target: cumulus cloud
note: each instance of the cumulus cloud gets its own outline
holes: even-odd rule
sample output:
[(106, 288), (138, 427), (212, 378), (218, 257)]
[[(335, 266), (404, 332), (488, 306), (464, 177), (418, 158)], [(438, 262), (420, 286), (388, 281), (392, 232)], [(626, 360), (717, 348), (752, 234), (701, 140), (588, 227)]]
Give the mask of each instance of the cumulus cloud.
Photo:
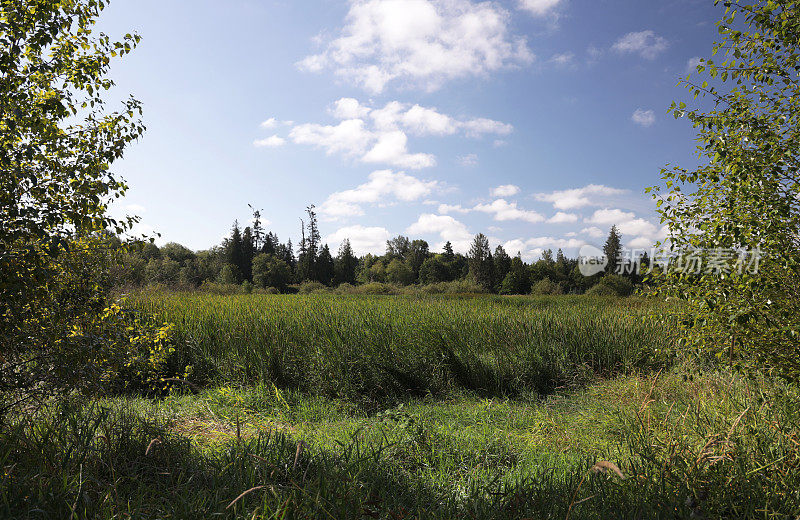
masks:
[(286, 140), (276, 135), (262, 139), (256, 140), (253, 143), (255, 147), (268, 147), (275, 148), (283, 146), (286, 142)]
[(587, 235), (593, 238), (600, 238), (604, 236), (604, 231), (597, 227), (593, 226), (591, 227), (583, 228), (579, 233)]
[(618, 224), (623, 221), (634, 219), (637, 216), (632, 212), (628, 212), (618, 209), (602, 209), (594, 212), (593, 215), (585, 220), (588, 223), (604, 225), (611, 225)]
[(345, 239), (349, 239), (354, 252), (358, 255), (370, 254), (379, 255), (384, 254), (386, 241), (390, 239), (390, 233), (386, 228), (380, 227), (367, 227), (360, 225), (355, 225), (341, 228), (331, 234), (326, 236), (323, 240), (335, 251)]
[(521, 220), (532, 223), (536, 223), (544, 221), (545, 217), (535, 211), (519, 209), (516, 202), (509, 202), (504, 199), (498, 199), (489, 204), (479, 204), (474, 207), (474, 211), (482, 212), (493, 215), (494, 220), (499, 221)]
[(556, 224), (569, 223), (574, 223), (578, 221), (578, 217), (576, 214), (561, 212), (557, 212), (554, 216), (547, 220), (548, 223)]
[(581, 247), (586, 242), (573, 238), (535, 237), (534, 238), (524, 239), (520, 238), (507, 241), (503, 245), (505, 250), (512, 255), (519, 253), (524, 261), (531, 262), (539, 259), (542, 252), (546, 249), (576, 249)]
[(465, 224), (448, 215), (422, 214), (417, 221), (409, 226), (406, 231), (406, 234), (420, 236), (438, 234), (443, 242), (437, 244), (436, 249), (440, 249), (446, 241), (450, 241), (455, 251), (464, 253), (468, 250), (473, 238)]
[(515, 185), (508, 184), (506, 185), (501, 185), (491, 190), (492, 196), (497, 197), (510, 197), (516, 195), (521, 191), (519, 187)]
[(541, 193), (534, 195), (537, 200), (551, 203), (555, 209), (562, 210), (566, 210), (575, 209), (588, 206), (600, 206), (605, 204), (609, 197), (619, 196), (628, 193), (628, 190), (614, 188), (603, 185), (591, 184), (581, 188), (556, 191), (548, 193)]
[[(595, 211), (589, 218), (585, 219), (586, 223), (607, 227), (615, 225), (623, 236), (624, 242), (630, 247), (645, 247), (641, 244), (653, 245), (658, 240), (666, 236), (663, 228), (660, 228), (655, 224), (645, 219), (637, 217), (636, 213), (624, 211), (620, 209), (603, 209)], [(606, 234), (595, 226), (582, 231), (594, 238), (600, 238)]]
[(439, 204), (438, 209), (439, 214), (457, 213), (467, 213), (471, 211), (469, 208), (465, 208), (460, 205)]
[(628, 33), (620, 38), (613, 44), (612, 49), (623, 54), (637, 54), (643, 58), (650, 60), (654, 59), (668, 48), (668, 41), (651, 30)]
[(408, 152), (407, 146), (408, 136), (403, 132), (399, 130), (380, 134), (376, 143), (361, 159), (367, 163), (382, 163), (405, 168), (417, 169), (435, 166), (436, 162), (435, 158), (432, 154), (420, 153), (412, 154)]
[[(436, 157), (427, 153), (412, 153), (408, 148), (409, 134), (416, 136), (442, 136), (460, 133), (469, 137), (478, 138), (486, 134), (506, 135), (514, 130), (510, 124), (483, 118), (461, 120), (439, 112), (436, 108), (426, 107), (393, 101), (380, 108), (374, 108), (353, 98), (340, 98), (329, 109), (329, 113), (340, 121), (331, 125), (308, 123), (295, 125), (289, 132), (288, 138), (296, 144), (310, 145), (323, 149), (330, 155), (337, 154), (369, 164), (384, 164), (400, 168), (418, 169), (436, 166)], [(256, 141), (256, 146), (282, 146), (286, 140), (278, 136)]]
[(562, 0), (519, 0), (519, 7), (522, 9), (527, 11), (535, 16), (544, 16), (550, 13), (563, 2)]
[(402, 172), (394, 172), (390, 170), (381, 170), (370, 173), (367, 182), (353, 189), (332, 193), (319, 208), (320, 214), (327, 220), (336, 220), (344, 217), (359, 216), (364, 214), (363, 206), (369, 204), (376, 204), (387, 201), (396, 200), (407, 202), (417, 201), (430, 195), (438, 186), (437, 181), (425, 181)]
[[(328, 69), (334, 70), (337, 75), (375, 94), (382, 92), (390, 82), (420, 87), (429, 91), (436, 90), (449, 80), (474, 76), (485, 76), (489, 73), (507, 68), (531, 63), (535, 59), (524, 38), (510, 34), (511, 15), (495, 2), (474, 3), (470, 0), (351, 0), (345, 23), (339, 36), (328, 43), (321, 53), (309, 56), (297, 64), (302, 71), (317, 72)], [(526, 0), (531, 6), (541, 9), (554, 0)]]
[(645, 110), (640, 108), (635, 111), (631, 117), (631, 120), (635, 123), (643, 127), (649, 127), (653, 125), (656, 121), (655, 114), (653, 110)]
[(359, 100), (352, 98), (341, 98), (335, 102), (333, 106), (330, 110), (331, 114), (338, 119), (346, 120), (349, 119), (362, 119), (368, 115), (371, 109), (360, 104)]

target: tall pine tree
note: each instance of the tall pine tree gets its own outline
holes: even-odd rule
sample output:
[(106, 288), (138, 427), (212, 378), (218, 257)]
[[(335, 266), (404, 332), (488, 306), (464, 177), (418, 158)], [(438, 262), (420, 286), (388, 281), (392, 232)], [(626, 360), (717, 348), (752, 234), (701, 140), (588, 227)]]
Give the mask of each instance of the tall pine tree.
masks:
[(609, 274), (614, 273), (617, 271), (619, 264), (622, 260), (622, 247), (621, 242), (622, 238), (615, 224), (613, 225), (610, 231), (609, 235), (603, 248), (604, 255), (608, 260), (608, 264), (606, 267), (606, 273)]
[(475, 236), (468, 256), (469, 272), (474, 282), (479, 285), (488, 292), (494, 291), (493, 274), (494, 267), (489, 242), (486, 236), (481, 233)]

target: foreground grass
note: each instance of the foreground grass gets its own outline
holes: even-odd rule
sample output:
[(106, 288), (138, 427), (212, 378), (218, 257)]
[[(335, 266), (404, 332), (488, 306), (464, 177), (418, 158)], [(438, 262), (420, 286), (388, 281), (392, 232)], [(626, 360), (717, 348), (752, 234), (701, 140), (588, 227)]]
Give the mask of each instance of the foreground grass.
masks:
[(353, 400), (376, 409), (411, 396), (444, 396), (468, 390), (486, 397), (518, 397), (528, 393), (547, 394), (562, 386), (577, 386), (598, 376), (607, 377), (661, 366), (659, 353), (671, 344), (665, 306), (638, 299), (615, 300), (580, 297), (433, 297), (310, 295), (253, 295), (221, 296), (193, 293), (142, 292), (130, 295), (127, 306), (175, 325), (179, 355), (189, 350), (195, 378), (246, 385), (266, 384), (316, 395)]
[(196, 395), (172, 395), (161, 401), (119, 398), (101, 402), (67, 404), (47, 410), (33, 420), (20, 420), (4, 428), (0, 451), (4, 471), (0, 491), (0, 516), (14, 518), (42, 517), (81, 518), (795, 518), (800, 511), (800, 429), (797, 392), (776, 383), (747, 381), (726, 373), (699, 373), (678, 368), (656, 374), (601, 380), (581, 390), (557, 393), (546, 398), (488, 399), (471, 392), (443, 400), (415, 399), (372, 414), (350, 401), (283, 391), (274, 386), (213, 388)]

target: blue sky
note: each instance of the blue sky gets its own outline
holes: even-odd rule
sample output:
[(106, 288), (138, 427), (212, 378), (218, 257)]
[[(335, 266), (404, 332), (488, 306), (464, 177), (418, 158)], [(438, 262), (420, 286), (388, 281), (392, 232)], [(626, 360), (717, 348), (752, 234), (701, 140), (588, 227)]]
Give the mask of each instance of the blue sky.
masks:
[(308, 203), (318, 206), (322, 236), (334, 249), (348, 236), (358, 252), (383, 252), (385, 240), (400, 233), (426, 239), (435, 250), (447, 239), (463, 252), (477, 231), (531, 260), (548, 246), (574, 253), (582, 243), (601, 243), (611, 224), (618, 224), (628, 245), (645, 248), (664, 233), (644, 188), (659, 183), (659, 170), (668, 163), (693, 166), (693, 129), (665, 112), (672, 100), (686, 100), (687, 92), (675, 86), (695, 58), (709, 56), (721, 11), (709, 0), (494, 0), (394, 0), (212, 1), (115, 0), (102, 16), (99, 28), (113, 36), (136, 30), (143, 38), (141, 46), (111, 69), (120, 95), (132, 93), (144, 103), (147, 133), (114, 168), (132, 185), (127, 198), (114, 210), (136, 212), (143, 218), (137, 231), (159, 231), (163, 241), (176, 241), (197, 250), (216, 245), (235, 219), (249, 221), (248, 203), (259, 208), (281, 240), (299, 238), (299, 219)]

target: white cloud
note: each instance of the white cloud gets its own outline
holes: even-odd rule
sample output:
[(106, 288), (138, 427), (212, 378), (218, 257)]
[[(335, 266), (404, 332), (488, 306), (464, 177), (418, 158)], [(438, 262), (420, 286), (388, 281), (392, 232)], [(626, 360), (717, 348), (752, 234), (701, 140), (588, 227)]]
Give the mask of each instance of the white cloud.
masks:
[(420, 236), (438, 234), (442, 240), (441, 244), (437, 244), (436, 249), (441, 249), (446, 241), (450, 241), (452, 243), (454, 250), (462, 253), (468, 251), (473, 237), (465, 225), (451, 216), (447, 215), (421, 214), (417, 221), (407, 228), (406, 233), (410, 235)]
[(570, 52), (565, 52), (552, 56), (549, 61), (559, 66), (568, 67), (574, 65), (575, 57), (574, 53)]
[(649, 127), (653, 125), (656, 121), (655, 114), (653, 110), (645, 110), (640, 108), (635, 111), (631, 117), (631, 120), (635, 123), (643, 127)]
[(472, 154), (467, 154), (463, 156), (459, 156), (457, 159), (459, 164), (465, 167), (472, 167), (477, 166), (478, 162), (478, 158), (477, 154), (471, 153)]
[(277, 119), (273, 117), (264, 121), (260, 124), (261, 128), (267, 129), (271, 129), (276, 127), (278, 123)]
[(312, 72), (332, 69), (341, 77), (356, 84), (372, 93), (381, 93), (390, 82), (421, 87), (429, 91), (436, 90), (449, 80), (474, 76), (485, 76), (489, 73), (533, 61), (533, 56), (524, 38), (510, 34), (511, 15), (494, 2), (473, 3), (469, 0), (351, 0), (345, 24), (339, 37), (330, 42), (322, 53), (310, 56), (298, 63), (300, 69)]
[(699, 57), (692, 57), (687, 62), (685, 73), (695, 73), (698, 66), (702, 64), (702, 59)]
[(522, 220), (532, 223), (537, 223), (545, 220), (544, 216), (534, 211), (518, 209), (516, 202), (510, 203), (504, 199), (498, 199), (489, 204), (479, 204), (475, 206), (474, 211), (477, 211), (492, 214), (496, 221)]
[(617, 196), (626, 194), (629, 191), (601, 185), (591, 184), (581, 188), (557, 191), (549, 193), (541, 193), (534, 196), (537, 200), (551, 203), (555, 209), (562, 210), (567, 210), (590, 206), (596, 206), (603, 205), (605, 200), (609, 197)]
[(405, 168), (417, 169), (435, 166), (436, 162), (435, 157), (431, 154), (420, 153), (412, 154), (408, 152), (407, 145), (408, 138), (404, 132), (399, 131), (387, 132), (379, 135), (377, 143), (362, 157), (362, 161), (368, 163), (382, 163)]
[(460, 205), (439, 204), (438, 209), (439, 214), (457, 213), (466, 213), (470, 212), (470, 208), (464, 208)]
[(620, 222), (632, 220), (637, 216), (632, 212), (626, 212), (619, 209), (602, 209), (594, 212), (592, 216), (585, 220), (587, 223), (603, 225), (612, 225), (619, 224)]
[(288, 135), (295, 144), (306, 144), (324, 148), (329, 155), (340, 153), (346, 156), (364, 155), (375, 138), (372, 132), (366, 129), (363, 121), (359, 119), (349, 119), (341, 122), (337, 126), (313, 124), (303, 124), (295, 126)]
[(654, 59), (668, 48), (668, 41), (651, 30), (628, 33), (615, 42), (612, 49), (620, 53), (624, 53), (637, 54), (643, 58), (650, 60)]
[(349, 239), (354, 252), (358, 255), (368, 254), (381, 255), (385, 252), (386, 242), (390, 237), (390, 233), (386, 228), (380, 227), (367, 227), (360, 225), (355, 225), (338, 229), (337, 231), (325, 237), (324, 241), (335, 251), (345, 239)]
[(508, 253), (513, 256), (519, 252), (525, 261), (531, 262), (539, 259), (544, 249), (577, 249), (586, 243), (584, 241), (572, 238), (536, 237), (527, 239), (514, 239), (506, 242), (502, 245)]
[(521, 191), (519, 187), (515, 185), (508, 184), (506, 185), (501, 185), (491, 190), (492, 196), (497, 197), (510, 197), (516, 195)]
[(364, 215), (363, 204), (376, 204), (391, 199), (407, 202), (417, 201), (431, 194), (438, 186), (437, 181), (425, 181), (401, 172), (396, 173), (389, 170), (380, 170), (371, 173), (367, 182), (353, 189), (332, 193), (319, 208), (320, 214), (327, 220), (334, 220), (344, 217)]
[[(635, 213), (616, 209), (604, 209), (593, 212), (595, 213), (585, 222), (609, 227), (615, 224), (623, 237), (623, 241), (630, 247), (648, 247), (652, 245), (659, 239), (664, 238), (664, 230), (646, 219), (638, 218)], [(599, 238), (605, 235), (600, 229), (593, 227), (584, 230), (584, 232), (591, 230), (591, 236)]]
[(600, 238), (605, 235), (604, 231), (597, 227), (593, 226), (592, 227), (588, 227), (581, 230), (580, 233), (587, 235), (593, 238)]
[[(379, 163), (401, 168), (419, 169), (436, 165), (436, 156), (426, 153), (411, 153), (408, 148), (408, 134), (419, 136), (444, 136), (461, 132), (468, 137), (480, 137), (485, 134), (505, 135), (513, 131), (512, 125), (484, 118), (459, 120), (437, 111), (438, 109), (392, 101), (381, 108), (375, 109), (352, 98), (340, 98), (330, 107), (329, 113), (341, 121), (334, 125), (326, 125), (310, 123), (296, 125), (289, 131), (289, 138), (296, 144), (312, 145), (326, 150), (329, 155), (338, 154), (370, 164)], [(281, 146), (284, 142), (283, 138), (275, 136), (266, 140), (257, 141), (257, 146)]]
[(359, 100), (352, 98), (341, 98), (335, 102), (330, 112), (335, 117), (342, 120), (353, 119), (363, 119), (369, 114), (370, 109), (360, 104)]
[(536, 16), (544, 16), (548, 14), (560, 4), (562, 3), (562, 0), (519, 0), (519, 7), (527, 11)]
[(466, 130), (466, 135), (470, 137), (479, 137), (484, 134), (489, 134), (508, 135), (514, 130), (512, 125), (489, 119), (480, 118), (462, 122), (461, 127)]
[(252, 143), (256, 147), (268, 147), (275, 148), (283, 146), (286, 142), (286, 140), (276, 135), (267, 138), (256, 140)]
[(561, 212), (557, 212), (554, 216), (547, 220), (548, 223), (556, 224), (565, 223), (574, 223), (578, 221), (578, 217), (576, 214)]

